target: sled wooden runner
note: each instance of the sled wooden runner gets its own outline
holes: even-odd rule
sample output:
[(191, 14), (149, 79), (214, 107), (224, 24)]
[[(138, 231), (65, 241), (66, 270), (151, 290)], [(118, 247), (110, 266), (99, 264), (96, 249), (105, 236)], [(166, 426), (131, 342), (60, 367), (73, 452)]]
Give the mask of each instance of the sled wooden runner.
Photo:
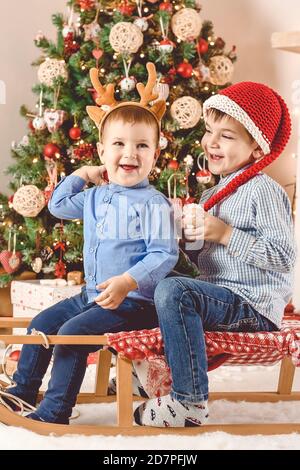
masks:
[[(53, 434), (58, 435), (73, 434), (96, 435), (154, 435), (167, 434), (196, 435), (208, 432), (221, 431), (238, 435), (253, 435), (258, 434), (271, 435), (292, 433), (296, 432), (300, 433), (300, 423), (272, 423), (226, 424), (208, 424), (203, 426), (191, 428), (158, 428), (133, 425), (133, 402), (136, 398), (132, 396), (132, 364), (130, 360), (117, 356), (117, 396), (107, 396), (107, 390), (111, 360), (111, 351), (101, 349), (99, 353), (94, 393), (80, 393), (77, 403), (97, 403), (117, 401), (117, 426), (79, 425), (75, 424), (63, 425), (39, 422), (27, 419), (16, 413), (10, 411), (0, 404), (0, 422), (7, 425), (21, 427), (43, 435)], [(291, 361), (290, 357), (286, 357), (282, 360), (277, 392), (242, 392), (210, 393), (210, 400), (225, 399), (231, 401), (271, 402), (293, 400), (300, 400), (300, 392), (292, 392), (292, 386), (295, 368)], [(107, 346), (107, 336), (96, 335), (92, 336), (51, 336), (47, 337), (50, 345), (61, 344)], [(41, 336), (11, 335), (0, 335), (0, 340), (8, 344), (43, 344), (45, 340)], [(31, 318), (0, 318), (0, 328), (25, 328), (30, 322)]]

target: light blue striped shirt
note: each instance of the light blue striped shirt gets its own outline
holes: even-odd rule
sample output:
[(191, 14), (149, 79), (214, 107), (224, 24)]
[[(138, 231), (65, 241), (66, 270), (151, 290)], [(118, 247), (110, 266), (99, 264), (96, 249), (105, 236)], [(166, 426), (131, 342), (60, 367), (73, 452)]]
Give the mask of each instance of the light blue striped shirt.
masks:
[[(198, 252), (197, 261), (200, 272), (199, 279), (227, 288), (237, 294), (251, 305), (261, 314), (280, 327), (285, 306), (290, 300), (292, 292), (292, 276), (296, 255), (291, 207), (287, 195), (280, 185), (264, 173), (260, 173), (240, 187), (219, 204), (213, 207), (209, 212), (233, 227), (233, 232), (227, 247), (215, 243), (205, 242), (202, 250)], [(231, 180), (245, 169), (244, 168), (234, 173), (221, 178), (219, 184), (203, 192), (200, 203), (204, 203), (214, 194), (226, 186)]]
[(61, 180), (56, 187), (48, 204), (49, 211), (57, 218), (66, 219), (83, 219), (84, 225), (84, 267), (87, 292), (89, 302), (93, 301), (98, 294), (97, 285), (111, 277), (127, 272), (138, 284), (138, 290), (129, 292), (128, 297), (146, 300), (152, 303), (155, 287), (174, 267), (178, 259), (178, 246), (174, 230), (174, 218), (172, 206), (166, 197), (149, 184), (148, 178), (138, 184), (129, 188), (112, 183), (104, 186), (97, 186), (83, 191), (86, 181), (77, 175), (69, 175)]

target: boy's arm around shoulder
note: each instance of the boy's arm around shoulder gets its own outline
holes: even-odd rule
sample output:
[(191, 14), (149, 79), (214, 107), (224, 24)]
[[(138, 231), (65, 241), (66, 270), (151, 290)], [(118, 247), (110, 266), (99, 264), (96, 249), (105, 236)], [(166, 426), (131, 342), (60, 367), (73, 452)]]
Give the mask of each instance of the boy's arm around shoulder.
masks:
[(146, 297), (153, 297), (155, 288), (160, 280), (164, 279), (177, 263), (179, 252), (178, 242), (175, 231), (174, 216), (173, 205), (161, 194), (156, 192), (154, 196), (150, 198), (140, 211), (140, 222), (142, 235), (146, 245), (147, 255), (126, 272), (136, 281), (140, 293)]
[(262, 269), (287, 273), (292, 271), (296, 258), (296, 251), (294, 237), (294, 231), (291, 206), (287, 195), (281, 186), (270, 178), (265, 176), (261, 178), (251, 195), (251, 210), (255, 218), (256, 237), (250, 234), (237, 228), (233, 228), (227, 249), (229, 253), (246, 263), (254, 265)]
[(85, 191), (82, 191), (88, 180), (83, 166), (81, 169), (77, 170), (70, 175), (61, 179), (55, 188), (53, 193), (48, 203), (48, 209), (53, 216), (63, 219), (83, 219), (83, 212), (85, 195)]

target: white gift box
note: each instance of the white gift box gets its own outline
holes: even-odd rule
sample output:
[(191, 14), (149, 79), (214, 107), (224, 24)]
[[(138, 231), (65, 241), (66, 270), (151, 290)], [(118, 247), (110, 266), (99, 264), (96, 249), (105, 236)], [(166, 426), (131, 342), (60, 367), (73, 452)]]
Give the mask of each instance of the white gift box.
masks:
[[(76, 295), (80, 293), (82, 285), (45, 285), (45, 280), (29, 280), (25, 281), (12, 281), (11, 286), (11, 302), (13, 306), (13, 317), (33, 317), (43, 310), (65, 299)], [(54, 280), (51, 280), (52, 284)]]

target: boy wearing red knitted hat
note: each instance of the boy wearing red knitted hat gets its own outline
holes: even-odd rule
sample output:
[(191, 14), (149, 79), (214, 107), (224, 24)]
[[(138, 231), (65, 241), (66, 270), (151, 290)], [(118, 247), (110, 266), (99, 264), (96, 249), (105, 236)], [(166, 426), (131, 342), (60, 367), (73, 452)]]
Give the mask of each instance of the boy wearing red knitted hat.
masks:
[(208, 388), (207, 365), (204, 331), (270, 331), (279, 330), (285, 306), (292, 294), (292, 272), (295, 259), (292, 214), (289, 200), (284, 190), (274, 181), (260, 171), (279, 156), (288, 142), (291, 130), (291, 121), (286, 104), (277, 93), (265, 85), (245, 81), (228, 87), (204, 102), (204, 115), (206, 130), (202, 143), (210, 171), (221, 178), (219, 183), (203, 193), (200, 203), (204, 210), (203, 217), (197, 218), (188, 210), (184, 222), (186, 240), (204, 240), (203, 248), (196, 253), (200, 274), (196, 280), (185, 277), (170, 277), (161, 281), (155, 290), (155, 302), (165, 346), (165, 352), (172, 376), (172, 387), (170, 395), (150, 400), (136, 409), (135, 419), (138, 424), (161, 427), (199, 426), (208, 420)]

